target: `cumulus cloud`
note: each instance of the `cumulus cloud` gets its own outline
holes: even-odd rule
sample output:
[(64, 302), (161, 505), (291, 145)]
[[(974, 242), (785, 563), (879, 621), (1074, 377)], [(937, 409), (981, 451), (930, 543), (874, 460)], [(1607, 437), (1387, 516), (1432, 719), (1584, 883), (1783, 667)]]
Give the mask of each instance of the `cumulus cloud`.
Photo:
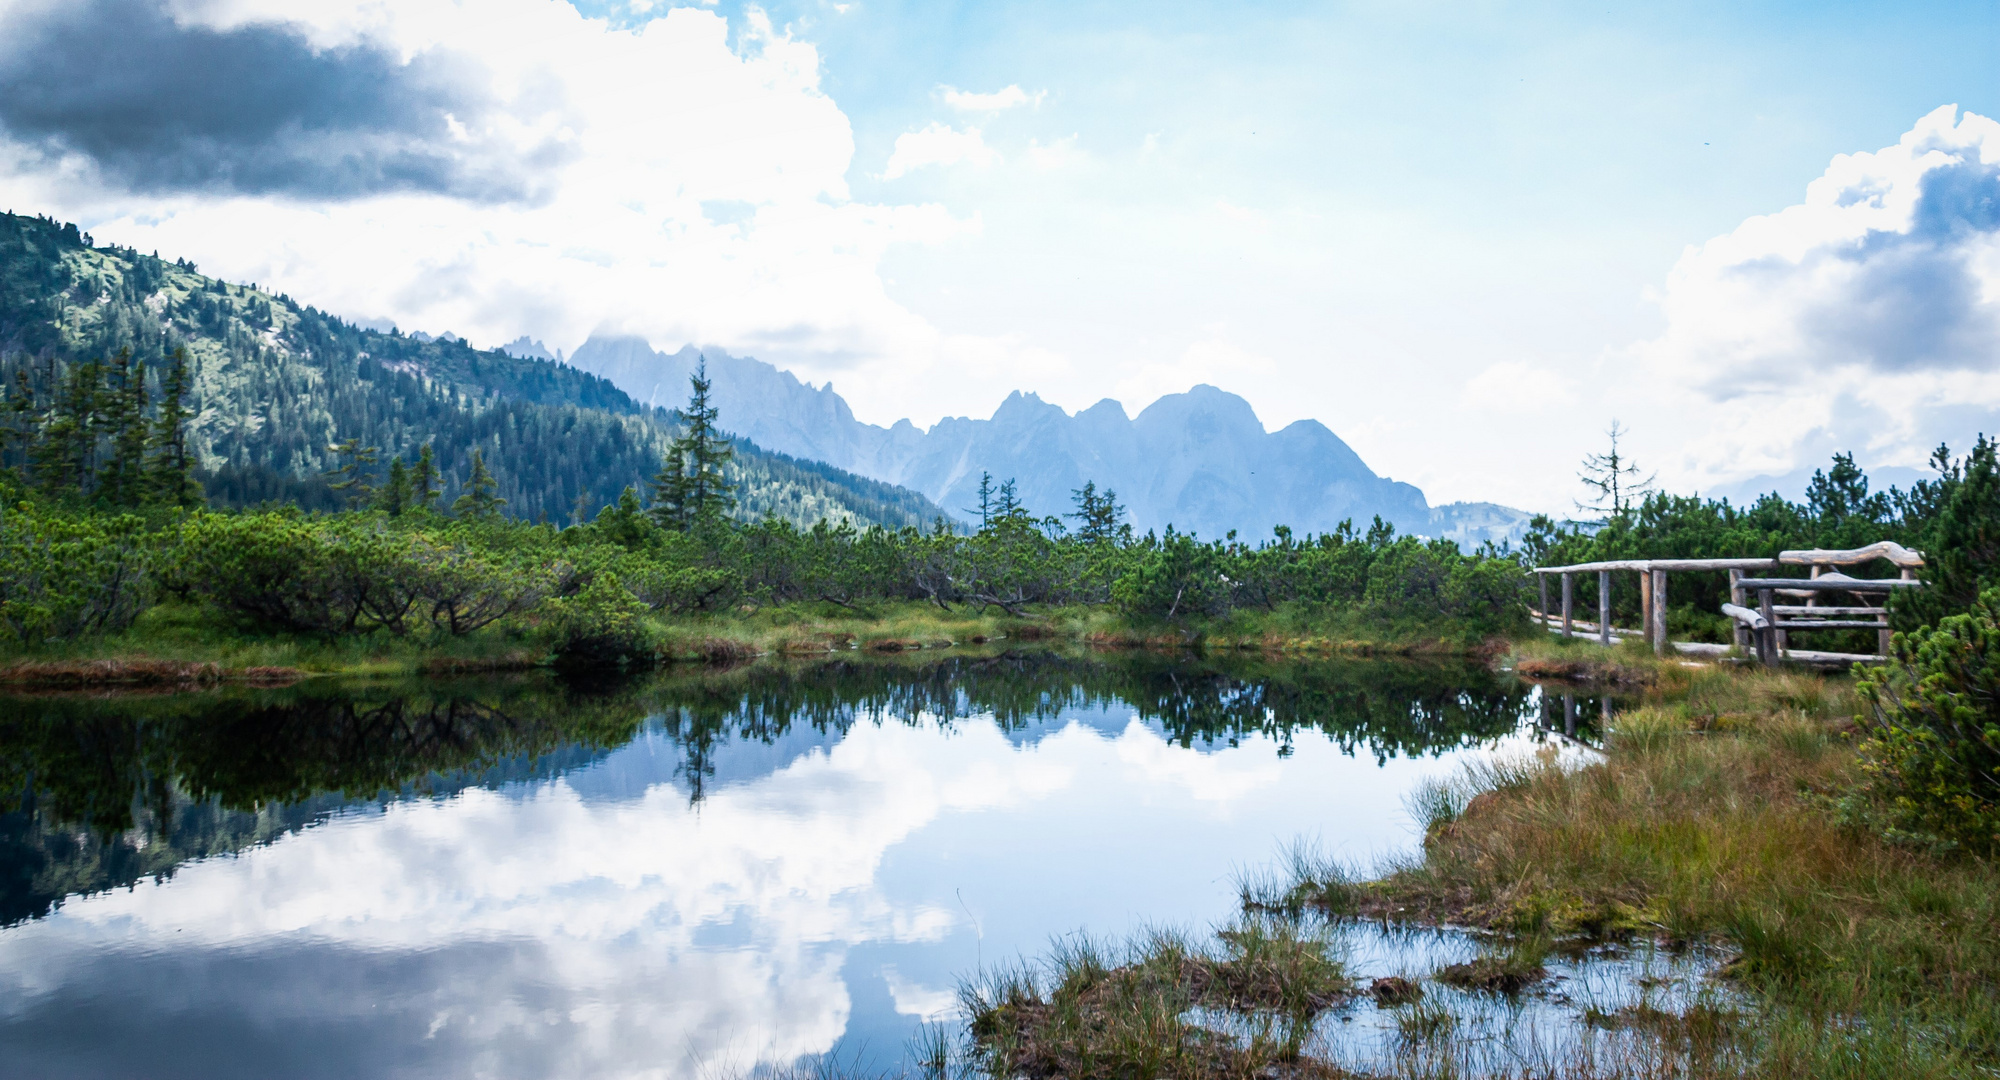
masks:
[(1914, 465), (1941, 439), (1962, 447), (1976, 429), (1993, 430), (2000, 413), (2000, 123), (1947, 105), (1920, 119), (1893, 147), (1836, 157), (1799, 204), (1754, 219), (1683, 254), (1657, 298), (1668, 321), (1666, 333), (1636, 350), (1662, 391), (1681, 393), (1710, 429), (1685, 455), (1688, 472), (1711, 477), (1779, 471), (1838, 450), (1858, 450), (1866, 462)]
[(934, 122), (919, 131), (899, 135), (882, 175), (884, 179), (897, 179), (914, 170), (928, 166), (947, 166), (964, 163), (985, 167), (1001, 160), (999, 152), (986, 144), (978, 128), (969, 128), (961, 131), (947, 125)]
[(1039, 105), (1046, 95), (1046, 90), (1030, 96), (1017, 85), (1009, 85), (1001, 90), (989, 93), (968, 92), (947, 86), (939, 88), (947, 105), (962, 111), (979, 112), (997, 112), (1023, 105)]
[(478, 59), (449, 49), (431, 48), (407, 57), (370, 40), (317, 49), (296, 23), (258, 22), (225, 28), (178, 22), (162, 0), (86, 0), (14, 11), (0, 33), (0, 126), (23, 145), (51, 158), (78, 156), (115, 183), (137, 192), (218, 191), (340, 199), (391, 191), (433, 192), (481, 202), (545, 196), (555, 168), (573, 156), (573, 143), (558, 131), (536, 130), (538, 120), (561, 111), (561, 96), (547, 87), (509, 103), (496, 99)]
[[(1027, 346), (1009, 340), (945, 333), (892, 297), (879, 269), (889, 250), (978, 234), (982, 223), (935, 204), (857, 202), (847, 184), (855, 146), (848, 119), (822, 89), (819, 53), (753, 8), (732, 16), (681, 6), (629, 27), (585, 17), (563, 0), (398, 0), (87, 0), (94, 12), (124, 12), (146, 24), (142, 35), (204, 78), (273, 100), (229, 116), (224, 93), (175, 102), (172, 64), (135, 65), (130, 92), (63, 35), (80, 20), (52, 0), (0, 0), (0, 70), (34, 93), (0, 92), (0, 205), (75, 221), (100, 239), (195, 260), (209, 273), (275, 288), (342, 316), (385, 319), (408, 330), (452, 330), (485, 347), (527, 336), (570, 351), (597, 329), (644, 335), (668, 350), (688, 341), (717, 342), (761, 356), (816, 382), (834, 377), (876, 421), (942, 407), (944, 382), (915, 376), (944, 369), (1011, 383)], [(62, 40), (59, 58), (28, 55), (28, 41)], [(231, 58), (220, 66), (194, 63), (202, 54)]]

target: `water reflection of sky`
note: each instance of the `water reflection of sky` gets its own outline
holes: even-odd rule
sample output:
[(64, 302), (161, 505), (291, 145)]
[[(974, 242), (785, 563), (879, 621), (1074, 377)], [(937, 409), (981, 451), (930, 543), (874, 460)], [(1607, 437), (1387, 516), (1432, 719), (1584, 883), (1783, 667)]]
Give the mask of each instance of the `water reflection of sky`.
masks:
[(1327, 849), (1365, 860), (1413, 842), (1401, 798), (1419, 776), (1453, 769), (1452, 760), (1347, 756), (1317, 732), (1296, 733), (1289, 757), (1263, 736), (1234, 747), (1183, 749), (1117, 708), (1073, 712), (1025, 736), (976, 717), (942, 724), (858, 723), (844, 737), (810, 732), (719, 749), (703, 801), (690, 804), (678, 745), (652, 731), (586, 766), (546, 779), (347, 812), (269, 845), (180, 867), (171, 879), (71, 900), (50, 916), (0, 931), (0, 1073), (9, 1076), (246, 1076), (720, 1077), (828, 1050), (863, 1061), (895, 1062), (920, 1018), (952, 1008), (954, 981), (986, 963), (1042, 952), (1052, 936), (1080, 929), (1116, 935), (1149, 923), (1205, 924), (1234, 905), (1233, 874), (1303, 833), (1318, 834)]

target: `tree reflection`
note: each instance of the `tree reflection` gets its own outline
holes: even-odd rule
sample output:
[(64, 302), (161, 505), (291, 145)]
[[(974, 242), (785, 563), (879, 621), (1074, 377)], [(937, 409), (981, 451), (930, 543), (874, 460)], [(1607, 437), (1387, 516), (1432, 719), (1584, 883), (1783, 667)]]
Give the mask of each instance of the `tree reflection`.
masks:
[(1018, 741), (1031, 741), (1074, 715), (1126, 709), (1180, 747), (1205, 750), (1266, 736), (1286, 755), (1299, 732), (1318, 732), (1348, 753), (1387, 758), (1442, 753), (1520, 731), (1532, 707), (1528, 688), (1475, 667), (1391, 662), (1309, 662), (1028, 651), (993, 655), (769, 661), (731, 669), (675, 670), (637, 682), (590, 685), (545, 676), (362, 683), (316, 682), (281, 690), (243, 688), (195, 694), (13, 696), (0, 707), (0, 926), (46, 914), (66, 897), (167, 875), (182, 862), (267, 842), (342, 809), (557, 775), (586, 764), (651, 729), (676, 746), (690, 799), (701, 799), (726, 748), (804, 734), (836, 740), (858, 723), (956, 723), (987, 716)]

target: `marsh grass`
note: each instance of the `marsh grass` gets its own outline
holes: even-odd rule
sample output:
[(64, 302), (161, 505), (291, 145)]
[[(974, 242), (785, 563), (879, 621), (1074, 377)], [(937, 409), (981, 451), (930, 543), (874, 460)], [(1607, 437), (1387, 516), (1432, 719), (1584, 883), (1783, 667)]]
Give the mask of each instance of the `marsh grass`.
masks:
[(1315, 1017), (1354, 992), (1330, 934), (1296, 920), (1250, 914), (1200, 944), (1175, 931), (1152, 931), (1116, 948), (1079, 936), (1058, 941), (1040, 968), (1018, 967), (985, 973), (961, 987), (960, 997), (984, 1071), (993, 1076), (1083, 1080), (1140, 1077), (1257, 1077), (1274, 1068), (1290, 1074), (1312, 1073), (1320, 1068), (1301, 1053)]
[[(1423, 851), (1371, 886), (1370, 906), (1525, 938), (1655, 937), (1673, 943), (1711, 943), (1737, 954), (1724, 972), (1761, 1004), (1741, 1035), (1745, 1070), (1754, 1075), (1869, 1076), (1992, 1075), (2000, 1071), (2000, 871), (1990, 862), (1929, 856), (1842, 824), (1829, 802), (1857, 785), (1857, 764), (1844, 736), (1853, 706), (1846, 681), (1798, 673), (1661, 668), (1652, 701), (1615, 718), (1607, 760), (1576, 769), (1548, 759), (1472, 772), (1453, 782), (1450, 793), (1419, 796), (1425, 806), (1462, 809), (1428, 834)], [(1436, 824), (1447, 815), (1438, 808), (1418, 819)]]

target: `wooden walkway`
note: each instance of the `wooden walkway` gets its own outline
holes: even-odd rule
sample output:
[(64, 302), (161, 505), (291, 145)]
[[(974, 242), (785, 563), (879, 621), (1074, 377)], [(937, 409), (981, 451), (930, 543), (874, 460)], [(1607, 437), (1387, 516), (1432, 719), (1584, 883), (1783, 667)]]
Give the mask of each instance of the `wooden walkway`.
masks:
[[(1775, 558), (1621, 560), (1536, 568), (1541, 604), (1534, 614), (1551, 631), (1573, 639), (1580, 630), (1607, 646), (1620, 637), (1642, 637), (1662, 656), (1669, 647), (1666, 619), (1669, 574), (1679, 572), (1728, 572), (1732, 599), (1720, 609), (1735, 622), (1735, 648), (1755, 652), (1762, 662), (1773, 665), (1781, 659), (1817, 665), (1881, 661), (1890, 647), (1885, 599), (1894, 590), (1923, 587), (1915, 572), (1924, 565), (1922, 555), (1887, 540), (1861, 548), (1844, 550), (1812, 549), (1783, 551)], [(1789, 636), (1796, 632), (1874, 628), (1879, 638), (1875, 654), (1837, 653), (1790, 649)], [(1641, 628), (1627, 630), (1610, 625), (1613, 573), (1636, 572), (1641, 601)], [(1578, 619), (1574, 608), (1575, 576), (1584, 573), (1597, 574), (1597, 619), (1591, 623)], [(1891, 563), (1901, 574), (1896, 578), (1855, 578), (1838, 571), (1879, 561)], [(1550, 614), (1550, 577), (1560, 582), (1560, 615)], [(1754, 573), (1771, 576), (1787, 567), (1807, 568), (1809, 577), (1749, 576)], [(1843, 594), (1854, 599), (1848, 606), (1822, 603)], [(1690, 651), (1687, 643), (1678, 644), (1675, 651)], [(1800, 602), (1779, 604), (1778, 598)], [(1756, 607), (1747, 604), (1754, 594)]]

